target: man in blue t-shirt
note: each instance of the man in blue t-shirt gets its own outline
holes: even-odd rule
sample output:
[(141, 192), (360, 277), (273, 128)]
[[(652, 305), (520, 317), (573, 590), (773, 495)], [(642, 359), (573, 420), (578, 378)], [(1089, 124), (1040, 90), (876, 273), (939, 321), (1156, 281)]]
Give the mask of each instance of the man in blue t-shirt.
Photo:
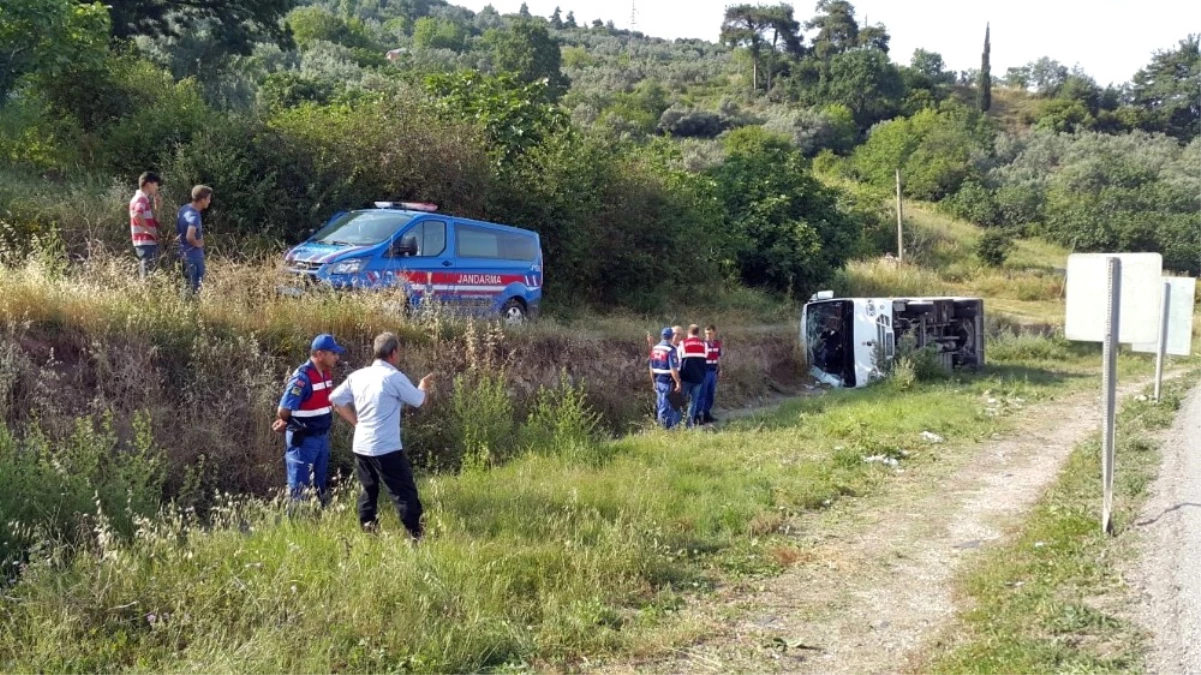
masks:
[(201, 213), (211, 205), (213, 188), (198, 184), (192, 190), (190, 203), (183, 206), (179, 211), (177, 219), (177, 231), (180, 254), (184, 263), (184, 272), (190, 294), (194, 296), (199, 291), (205, 272), (205, 262), (203, 232)]

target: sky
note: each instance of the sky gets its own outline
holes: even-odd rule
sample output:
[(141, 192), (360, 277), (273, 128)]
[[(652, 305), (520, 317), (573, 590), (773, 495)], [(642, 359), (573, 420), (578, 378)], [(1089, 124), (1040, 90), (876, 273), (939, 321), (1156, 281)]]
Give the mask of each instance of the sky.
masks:
[[(890, 57), (906, 65), (916, 47), (940, 53), (948, 69), (958, 71), (979, 67), (986, 23), (991, 23), (991, 68), (995, 78), (1003, 76), (1008, 67), (1020, 66), (1046, 55), (1068, 66), (1079, 65), (1101, 85), (1126, 83), (1158, 51), (1172, 48), (1190, 33), (1201, 33), (1201, 2), (1192, 0), (925, 0), (852, 0), (860, 22), (883, 23), (891, 36)], [(637, 29), (654, 37), (717, 39), (724, 10), (731, 0), (632, 0), (637, 2)], [(565, 15), (571, 9), (581, 24), (600, 18), (624, 29), (630, 26), (631, 0), (525, 0), (532, 14), (549, 16), (558, 5)], [(490, 3), (503, 14), (516, 13), (523, 0), (450, 0), (477, 12)], [(798, 20), (811, 18), (816, 0), (794, 3)]]

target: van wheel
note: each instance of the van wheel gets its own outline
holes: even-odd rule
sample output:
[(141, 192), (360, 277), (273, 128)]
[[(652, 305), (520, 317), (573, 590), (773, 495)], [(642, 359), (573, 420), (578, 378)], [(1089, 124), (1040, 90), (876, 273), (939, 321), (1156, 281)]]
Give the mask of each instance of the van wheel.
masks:
[(513, 325), (523, 324), (528, 318), (528, 314), (526, 306), (519, 298), (512, 298), (504, 304), (501, 310), (501, 317), (506, 324)]

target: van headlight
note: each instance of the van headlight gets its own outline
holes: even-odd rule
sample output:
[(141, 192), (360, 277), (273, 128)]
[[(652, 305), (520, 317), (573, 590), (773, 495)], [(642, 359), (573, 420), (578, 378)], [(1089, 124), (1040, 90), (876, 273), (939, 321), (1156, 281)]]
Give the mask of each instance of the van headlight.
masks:
[(363, 264), (363, 259), (354, 259), (337, 263), (332, 267), (330, 273), (334, 275), (344, 275), (357, 274), (360, 270)]

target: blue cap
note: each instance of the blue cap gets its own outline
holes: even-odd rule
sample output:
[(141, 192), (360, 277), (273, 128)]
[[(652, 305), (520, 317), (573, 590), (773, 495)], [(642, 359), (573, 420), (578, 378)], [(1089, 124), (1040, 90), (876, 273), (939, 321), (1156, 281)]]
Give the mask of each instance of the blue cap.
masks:
[(675, 331), (670, 327), (664, 327), (661, 332), (661, 337), (665, 338), (669, 338), (673, 336)]
[(321, 334), (314, 339), (311, 346), (311, 350), (315, 351), (319, 350), (332, 352), (338, 354), (342, 354), (347, 350), (337, 344), (333, 336), (328, 334)]

